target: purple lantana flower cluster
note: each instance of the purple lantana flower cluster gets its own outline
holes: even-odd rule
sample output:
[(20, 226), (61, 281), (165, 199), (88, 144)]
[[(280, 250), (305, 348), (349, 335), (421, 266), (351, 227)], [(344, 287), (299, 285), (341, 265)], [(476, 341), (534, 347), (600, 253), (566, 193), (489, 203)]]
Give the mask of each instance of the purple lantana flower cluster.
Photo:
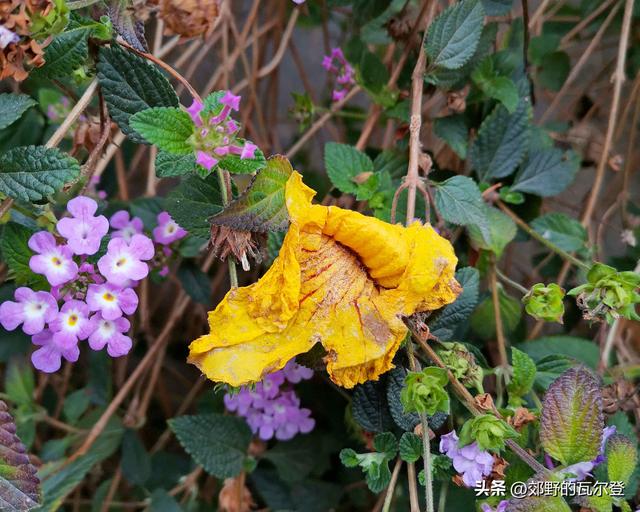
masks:
[(313, 374), (312, 370), (297, 364), (293, 359), (281, 370), (268, 375), (252, 389), (248, 387), (242, 387), (237, 393), (227, 393), (224, 397), (224, 402), (227, 409), (245, 418), (253, 433), (258, 435), (264, 441), (274, 438), (281, 440), (289, 440), (299, 433), (307, 433), (314, 429), (315, 421), (311, 416), (311, 410), (300, 407), (300, 400), (293, 389), (292, 385), (311, 378)]
[[(211, 109), (204, 103), (195, 99), (192, 104), (187, 110), (196, 128), (193, 138), (193, 142), (196, 152), (196, 163), (209, 171), (213, 168), (224, 158), (231, 155), (235, 155), (241, 159), (253, 159), (258, 148), (255, 144), (239, 138), (240, 125), (231, 118), (231, 112), (239, 110), (241, 97), (229, 91), (221, 93), (214, 93), (215, 97), (222, 108)], [(219, 112), (210, 112), (214, 110)]]
[(476, 441), (463, 447), (459, 447), (459, 439), (455, 431), (452, 431), (448, 434), (441, 436), (439, 448), (441, 452), (451, 459), (455, 470), (461, 475), (464, 483), (467, 487), (475, 487), (479, 481), (481, 481), (492, 472), (494, 461), (493, 456), (487, 451), (481, 450)]
[[(35, 291), (27, 287), (20, 287), (15, 291), (14, 300), (0, 304), (0, 323), (6, 330), (14, 330), (20, 326), (38, 348), (32, 354), (32, 362), (37, 369), (49, 373), (59, 370), (63, 359), (72, 362), (78, 361), (80, 341), (87, 341), (92, 350), (106, 349), (110, 356), (117, 357), (127, 354), (133, 345), (129, 335), (130, 323), (127, 317), (135, 312), (138, 306), (138, 297), (134, 289), (149, 273), (152, 262), (157, 260), (155, 243), (143, 233), (142, 221), (137, 218), (131, 219), (128, 212), (118, 212), (111, 217), (111, 224), (104, 215), (96, 215), (98, 207), (96, 200), (81, 195), (67, 203), (68, 214), (56, 223), (57, 236), (47, 231), (40, 231), (31, 236), (27, 244), (33, 253), (29, 262), (30, 270), (45, 277), (51, 289)], [(170, 251), (169, 245), (185, 236), (186, 232), (176, 224), (165, 211), (158, 216), (158, 225), (152, 235), (161, 252)], [(100, 258), (96, 256), (111, 227), (112, 231), (105, 253)]]
[(354, 69), (347, 61), (341, 48), (332, 48), (330, 55), (323, 57), (322, 66), (330, 73), (336, 75), (336, 83), (332, 95), (332, 101), (340, 101), (345, 97), (348, 91), (355, 83), (355, 73)]

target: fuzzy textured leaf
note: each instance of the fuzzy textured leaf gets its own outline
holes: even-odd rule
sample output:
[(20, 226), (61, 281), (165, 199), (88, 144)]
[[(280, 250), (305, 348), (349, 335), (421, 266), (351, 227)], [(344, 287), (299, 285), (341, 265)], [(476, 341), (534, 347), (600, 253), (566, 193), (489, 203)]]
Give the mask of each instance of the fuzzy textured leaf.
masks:
[[(267, 164), (267, 161), (262, 150), (258, 149), (255, 150), (254, 158), (249, 158), (241, 159), (239, 155), (230, 154), (220, 160), (219, 166), (233, 174), (250, 174), (264, 169)], [(241, 139), (237, 139), (238, 144), (243, 144), (245, 140)]]
[(556, 195), (564, 190), (573, 180), (579, 168), (579, 160), (573, 152), (565, 153), (557, 148), (548, 148), (530, 155), (516, 176), (511, 190), (534, 194), (544, 197)]
[(164, 178), (181, 176), (193, 173), (195, 171), (196, 167), (195, 157), (193, 153), (181, 155), (177, 155), (163, 151), (158, 151), (155, 162), (155, 166), (156, 176), (160, 178)]
[(88, 59), (88, 44), (87, 40), (91, 31), (84, 27), (67, 31), (57, 36), (53, 40), (45, 49), (44, 53), (45, 65), (36, 69), (36, 75), (51, 79), (68, 77), (72, 72), (83, 64)]
[(469, 154), (474, 168), (482, 180), (487, 180), (491, 178), (502, 178), (511, 174), (522, 160), (526, 149), (529, 135), (529, 115), (530, 109), (528, 99), (521, 98), (516, 109), (511, 115), (503, 105), (497, 105), (493, 112), (485, 118), (481, 125), (476, 139), (470, 149)]
[(546, 452), (562, 463), (567, 465), (595, 459), (599, 452), (604, 424), (602, 406), (602, 399), (598, 382), (591, 372), (584, 367), (571, 368), (553, 382), (544, 396), (542, 409), (540, 434), (541, 442)]
[(187, 141), (193, 132), (194, 126), (189, 114), (177, 108), (167, 107), (158, 107), (144, 110), (133, 115), (129, 121), (129, 125), (149, 143), (156, 145), (161, 150), (178, 155), (187, 155), (193, 153), (193, 149)]
[(371, 172), (375, 169), (372, 160), (364, 153), (352, 146), (345, 144), (330, 142), (325, 145), (324, 158), (327, 174), (332, 184), (339, 190), (345, 193), (357, 193), (358, 186), (354, 179), (358, 175), (365, 172)]
[(137, 50), (144, 52), (149, 51), (144, 32), (144, 22), (136, 18), (132, 0), (112, 0), (107, 8), (109, 18), (118, 34), (128, 43)]
[(281, 231), (287, 228), (289, 221), (285, 200), (285, 186), (293, 170), (288, 160), (281, 156), (274, 156), (267, 161), (267, 166), (259, 172), (245, 192), (221, 212), (210, 219), (211, 223), (230, 227), (236, 229), (265, 233), (271, 231)]
[(27, 244), (34, 231), (27, 228), (14, 222), (9, 222), (4, 226), (0, 240), (0, 248), (3, 260), (6, 264), (9, 270), (9, 277), (15, 280), (16, 284), (31, 286), (37, 289), (45, 289), (47, 282), (44, 276), (34, 273), (29, 266), (29, 261), (33, 253)]
[(527, 394), (532, 388), (536, 375), (536, 366), (534, 362), (526, 353), (521, 351), (514, 347), (511, 349), (513, 373), (512, 377), (507, 387), (510, 397), (520, 398)]
[(443, 218), (447, 221), (457, 225), (477, 225), (484, 233), (488, 233), (488, 226), (486, 220), (484, 204), (480, 190), (474, 180), (465, 176), (453, 176), (435, 187), (435, 204)]
[(36, 100), (25, 94), (2, 93), (0, 96), (0, 131), (16, 121), (31, 107), (37, 104)]
[(247, 450), (252, 437), (251, 432), (245, 421), (241, 418), (219, 414), (207, 414), (192, 416), (182, 416), (169, 420), (170, 427), (187, 453), (210, 474), (219, 478), (230, 478), (236, 476), (242, 471), (244, 462), (247, 456)]
[(448, 69), (458, 69), (471, 59), (475, 52), (482, 32), (484, 16), (483, 6), (480, 0), (462, 0), (439, 15), (430, 26), (427, 35), (425, 46), (426, 51), (429, 57), (429, 65), (433, 67), (440, 67)]
[(478, 303), (479, 297), (479, 273), (477, 269), (472, 267), (465, 267), (457, 270), (455, 276), (457, 281), (462, 286), (463, 290), (454, 303), (445, 306), (437, 315), (433, 321), (428, 324), (433, 334), (443, 340), (451, 339), (454, 330), (466, 322)]
[(393, 420), (389, 412), (389, 405), (387, 401), (386, 386), (386, 378), (383, 378), (378, 381), (369, 381), (355, 387), (352, 401), (353, 413), (354, 418), (359, 425), (366, 430), (372, 432), (379, 433), (391, 430), (393, 426)]
[(177, 107), (179, 103), (177, 95), (168, 81), (160, 71), (142, 58), (115, 45), (109, 48), (101, 47), (97, 66), (99, 82), (109, 109), (110, 115), (124, 133), (134, 142), (145, 143), (144, 138), (137, 134), (129, 125), (129, 118), (138, 112), (155, 107)]
[(79, 176), (80, 166), (77, 160), (54, 148), (46, 148), (42, 146), (26, 146), (14, 148), (0, 155), (0, 191), (10, 197), (27, 201), (36, 201), (61, 189), (64, 184), (74, 180)]
[(448, 116), (437, 118), (434, 123), (434, 131), (437, 136), (444, 140), (461, 159), (465, 159), (467, 154), (468, 136), (468, 129), (466, 123), (465, 116), (461, 114), (456, 114)]
[(571, 512), (571, 509), (564, 499), (557, 497), (539, 497), (535, 496), (522, 499), (515, 499), (510, 501), (507, 510), (510, 512)]
[(399, 444), (399, 451), (401, 459), (407, 462), (415, 462), (422, 456), (423, 448), (422, 438), (412, 432), (405, 432), (401, 437)]
[(576, 220), (563, 213), (557, 212), (553, 212), (537, 218), (531, 222), (531, 227), (542, 236), (562, 249), (570, 252), (577, 251), (585, 246), (587, 239), (587, 233), (584, 227)]

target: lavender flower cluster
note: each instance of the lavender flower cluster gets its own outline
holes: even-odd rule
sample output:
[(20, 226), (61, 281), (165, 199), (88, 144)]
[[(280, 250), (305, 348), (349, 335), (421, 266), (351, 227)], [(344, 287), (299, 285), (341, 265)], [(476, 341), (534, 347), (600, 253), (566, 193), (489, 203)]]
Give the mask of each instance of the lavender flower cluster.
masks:
[(206, 112), (205, 105), (196, 99), (187, 110), (194, 124), (198, 129), (195, 134), (196, 163), (209, 170), (216, 166), (222, 158), (228, 155), (236, 155), (243, 159), (253, 159), (258, 146), (250, 142), (238, 139), (237, 135), (241, 126), (230, 117), (231, 111), (238, 111), (241, 97), (227, 91), (218, 100), (223, 105), (219, 113), (212, 116), (207, 119), (203, 119), (203, 112)]
[(346, 95), (351, 86), (355, 85), (355, 73), (353, 68), (347, 61), (341, 48), (332, 48), (330, 55), (323, 57), (322, 65), (328, 72), (336, 75), (336, 86), (332, 93), (332, 101), (341, 101)]
[(227, 409), (245, 418), (253, 433), (258, 435), (264, 441), (274, 438), (281, 440), (289, 440), (299, 433), (307, 433), (314, 429), (315, 420), (310, 417), (311, 410), (300, 407), (300, 400), (291, 385), (310, 379), (313, 374), (312, 370), (297, 364), (293, 359), (281, 370), (270, 374), (257, 384), (253, 390), (247, 387), (243, 387), (236, 393), (227, 393), (224, 397), (224, 402)]
[[(131, 325), (125, 315), (132, 315), (138, 307), (138, 297), (134, 289), (149, 273), (149, 263), (156, 254), (156, 247), (151, 239), (143, 234), (142, 220), (136, 218), (130, 219), (128, 212), (120, 211), (113, 215), (110, 223), (104, 215), (96, 215), (98, 204), (89, 197), (80, 196), (68, 202), (67, 209), (70, 216), (60, 219), (56, 225), (56, 230), (65, 243), (60, 244), (55, 236), (47, 231), (40, 231), (31, 236), (27, 244), (34, 254), (30, 259), (29, 266), (32, 271), (45, 276), (50, 287), (50, 291), (35, 291), (27, 287), (19, 287), (14, 294), (15, 301), (6, 301), (0, 305), (0, 323), (6, 330), (13, 330), (22, 324), (22, 329), (39, 348), (32, 353), (31, 361), (37, 369), (49, 373), (60, 370), (62, 358), (74, 363), (79, 357), (79, 341), (87, 340), (90, 348), (97, 351), (106, 348), (110, 356), (117, 357), (127, 354), (132, 346), (132, 340), (127, 334)], [(158, 216), (158, 225), (152, 233), (161, 250), (170, 250), (167, 246), (185, 236), (186, 232), (164, 212)], [(88, 261), (88, 257), (97, 254), (111, 225), (113, 229), (105, 254), (98, 259), (97, 266)]]
[(459, 447), (459, 439), (455, 431), (451, 431), (450, 433), (442, 436), (440, 441), (439, 450), (452, 460), (454, 469), (460, 474), (465, 485), (469, 487), (475, 487), (478, 482), (482, 480), (492, 472), (494, 461), (493, 456), (487, 451), (481, 450), (476, 441), (463, 447)]

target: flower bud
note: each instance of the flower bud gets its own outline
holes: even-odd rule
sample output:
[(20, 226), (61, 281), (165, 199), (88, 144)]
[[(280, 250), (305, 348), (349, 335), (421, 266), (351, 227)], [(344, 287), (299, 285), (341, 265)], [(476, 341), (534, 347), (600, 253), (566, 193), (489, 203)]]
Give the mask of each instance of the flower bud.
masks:
[(547, 285), (539, 283), (534, 285), (526, 295), (522, 299), (526, 312), (533, 317), (539, 320), (562, 323), (562, 319), (564, 312), (564, 308), (563, 299), (566, 291), (558, 285), (554, 283)]
[(435, 367), (428, 367), (419, 372), (408, 372), (405, 380), (405, 384), (401, 394), (401, 400), (406, 412), (413, 412), (424, 413), (432, 415), (439, 411), (449, 413), (449, 397), (445, 387), (448, 382), (448, 378), (446, 370)]
[(460, 433), (460, 445), (465, 446), (475, 441), (477, 442), (479, 447), (484, 450), (493, 450), (497, 451), (503, 449), (506, 439), (518, 437), (518, 433), (512, 427), (502, 420), (490, 414), (486, 414), (469, 419), (463, 426)]

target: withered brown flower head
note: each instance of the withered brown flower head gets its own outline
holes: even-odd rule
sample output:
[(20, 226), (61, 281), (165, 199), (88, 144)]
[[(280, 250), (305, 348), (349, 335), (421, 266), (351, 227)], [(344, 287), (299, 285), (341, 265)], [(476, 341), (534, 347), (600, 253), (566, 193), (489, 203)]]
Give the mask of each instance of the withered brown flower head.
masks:
[(219, 13), (219, 9), (218, 0), (159, 0), (159, 4), (160, 8), (159, 15), (166, 25), (165, 33), (170, 34), (176, 34), (187, 38), (200, 36), (205, 34), (212, 28)]
[(254, 238), (261, 235), (249, 231), (237, 230), (226, 226), (212, 225), (209, 246), (215, 256), (224, 261), (230, 253), (232, 254), (238, 262), (242, 264), (244, 270), (249, 270), (249, 264), (248, 258), (250, 257), (259, 264), (262, 260), (262, 256), (258, 248), (261, 244)]

